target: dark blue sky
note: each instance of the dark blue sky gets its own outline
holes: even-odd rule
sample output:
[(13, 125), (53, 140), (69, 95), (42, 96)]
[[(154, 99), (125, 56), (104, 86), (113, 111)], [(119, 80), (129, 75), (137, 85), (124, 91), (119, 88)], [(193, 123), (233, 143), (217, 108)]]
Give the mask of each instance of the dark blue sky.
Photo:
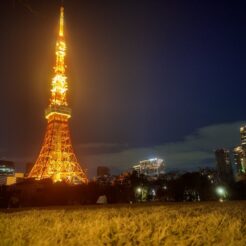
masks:
[[(73, 116), (70, 123), (74, 146), (80, 160), (92, 171), (98, 165), (102, 164), (116, 167), (121, 171), (139, 159), (163, 153), (159, 151), (151, 153), (150, 149), (182, 141), (201, 129), (222, 124), (236, 124), (245, 120), (246, 58), (246, 1), (100, 1), (88, 1), (70, 0), (64, 2), (65, 8), (66, 37), (68, 48), (68, 71), (70, 95), (70, 104), (73, 110)], [(15, 159), (17, 163), (34, 162), (38, 154), (44, 135), (46, 122), (43, 116), (44, 109), (48, 105), (50, 84), (54, 59), (54, 51), (59, 10), (59, 1), (26, 1), (1, 1), (0, 50), (1, 54), (0, 69), (1, 80), (0, 85), (0, 108), (1, 112), (0, 131), (0, 158)], [(125, 159), (120, 155), (126, 151), (137, 152), (145, 148), (147, 154), (132, 155), (126, 153)], [(196, 160), (183, 160), (191, 164), (182, 167), (195, 165)], [(205, 164), (211, 165), (211, 158), (205, 158)], [(170, 168), (172, 163), (167, 159)], [(115, 161), (120, 158), (125, 161)]]

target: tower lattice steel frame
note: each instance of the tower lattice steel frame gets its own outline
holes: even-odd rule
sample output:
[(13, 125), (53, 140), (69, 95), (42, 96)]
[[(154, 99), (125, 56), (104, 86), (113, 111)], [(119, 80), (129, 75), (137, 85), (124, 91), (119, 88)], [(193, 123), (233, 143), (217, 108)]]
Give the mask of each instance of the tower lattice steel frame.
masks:
[(71, 184), (84, 183), (88, 182), (85, 172), (80, 166), (73, 150), (69, 129), (68, 121), (71, 116), (71, 110), (68, 106), (67, 99), (67, 79), (65, 71), (66, 69), (65, 61), (66, 51), (66, 44), (64, 38), (64, 9), (62, 6), (60, 10), (59, 29), (59, 33), (56, 45), (56, 64), (54, 68), (55, 75), (52, 80), (50, 104), (49, 105), (45, 112), (45, 118), (47, 119), (48, 123), (43, 144), (36, 162), (28, 176), (30, 178), (40, 179), (51, 178), (55, 182), (60, 181), (64, 181)]

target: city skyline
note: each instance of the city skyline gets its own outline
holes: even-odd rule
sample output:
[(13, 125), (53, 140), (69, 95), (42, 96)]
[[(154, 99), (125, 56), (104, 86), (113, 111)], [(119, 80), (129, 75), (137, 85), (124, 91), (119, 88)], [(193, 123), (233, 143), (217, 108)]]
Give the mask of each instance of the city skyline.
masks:
[[(243, 92), (245, 87), (244, 60), (246, 39), (243, 35), (246, 22), (243, 12), (244, 2), (231, 6), (229, 1), (223, 4), (213, 3), (213, 8), (208, 8), (212, 3), (203, 2), (177, 6), (173, 3), (166, 3), (145, 1), (141, 6), (130, 2), (110, 4), (99, 12), (102, 6), (72, 1), (65, 3), (67, 17), (66, 22), (69, 31), (68, 38), (68, 51), (69, 73), (71, 92), (70, 99), (74, 114), (71, 124), (72, 134), (80, 162), (86, 164), (91, 176), (98, 165), (107, 165), (115, 170), (123, 171), (140, 160), (157, 156), (165, 160), (169, 168), (191, 169), (201, 166), (215, 166), (213, 149), (220, 147), (232, 148), (240, 143), (239, 127), (245, 123)], [(35, 161), (45, 125), (42, 113), (48, 100), (49, 82), (52, 76), (53, 52), (55, 45), (58, 1), (30, 1), (26, 4), (17, 0), (14, 5), (4, 2), (4, 8), (2, 33), (6, 33), (5, 39), (1, 40), (2, 53), (5, 58), (0, 67), (2, 76), (1, 89), (1, 110), (3, 118), (1, 125), (0, 156), (23, 165), (26, 162)], [(141, 11), (135, 11), (139, 7)]]

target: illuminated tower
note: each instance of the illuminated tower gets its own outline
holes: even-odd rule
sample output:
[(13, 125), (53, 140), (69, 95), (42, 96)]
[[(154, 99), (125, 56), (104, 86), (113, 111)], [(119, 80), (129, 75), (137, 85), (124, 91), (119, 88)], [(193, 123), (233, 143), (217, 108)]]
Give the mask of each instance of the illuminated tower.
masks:
[(68, 88), (67, 83), (65, 59), (66, 53), (66, 44), (64, 38), (64, 8), (62, 6), (60, 12), (59, 29), (59, 33), (56, 45), (56, 63), (54, 69), (54, 75), (51, 86), (51, 95), (49, 107), (45, 111), (45, 118), (47, 119), (48, 123), (43, 144), (39, 156), (28, 177), (38, 179), (52, 178), (53, 182), (64, 181), (72, 184), (83, 183), (87, 183), (88, 180), (83, 170), (79, 164), (75, 155), (72, 147), (69, 129), (68, 120), (71, 116), (71, 110), (68, 106), (67, 99), (67, 92)]

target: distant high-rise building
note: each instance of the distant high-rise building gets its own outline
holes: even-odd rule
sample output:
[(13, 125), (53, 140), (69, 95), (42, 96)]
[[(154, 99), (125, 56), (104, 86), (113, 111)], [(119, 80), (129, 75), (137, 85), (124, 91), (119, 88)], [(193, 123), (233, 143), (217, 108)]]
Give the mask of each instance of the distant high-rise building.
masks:
[(24, 176), (24, 173), (16, 172), (15, 167), (15, 166), (14, 162), (10, 161), (2, 160), (0, 160), (0, 186), (3, 185), (10, 185), (15, 184), (23, 180)]
[(216, 157), (218, 173), (220, 180), (221, 181), (226, 183), (230, 183), (233, 179), (233, 174), (231, 162), (230, 157), (230, 151), (225, 149), (217, 149), (215, 152), (215, 157)]
[(97, 169), (97, 176), (99, 177), (106, 176), (110, 176), (110, 169), (108, 167), (104, 166), (98, 166)]
[(13, 185), (17, 183), (22, 182), (24, 179), (24, 173), (18, 172), (17, 172), (13, 175), (15, 176), (10, 176), (6, 177), (6, 180), (5, 185), (10, 186), (8, 185)]
[(104, 166), (98, 166), (97, 169), (97, 177), (95, 177), (95, 181), (99, 184), (101, 185), (105, 185), (112, 184), (114, 180), (114, 177), (110, 175), (110, 169), (108, 167)]
[(14, 175), (15, 171), (15, 166), (14, 162), (10, 161), (2, 160), (0, 160), (0, 174), (1, 176), (5, 176)]
[(242, 147), (246, 149), (246, 126), (242, 126), (240, 127), (240, 131), (241, 143)]
[(239, 181), (246, 180), (246, 125), (240, 127), (240, 131), (241, 145), (240, 145), (233, 149), (235, 150), (233, 151), (234, 157), (234, 161), (236, 168), (236, 173), (235, 178), (236, 176), (236, 181)]
[(242, 147), (243, 146), (239, 146), (235, 148), (234, 149), (234, 159), (236, 167), (236, 172), (240, 174), (245, 173), (246, 171), (246, 162), (245, 153)]
[(153, 158), (153, 159), (144, 160), (139, 162), (138, 164), (133, 166), (133, 168), (139, 175), (142, 174), (151, 177), (159, 176), (160, 174), (164, 174), (164, 161), (161, 159), (157, 158)]

